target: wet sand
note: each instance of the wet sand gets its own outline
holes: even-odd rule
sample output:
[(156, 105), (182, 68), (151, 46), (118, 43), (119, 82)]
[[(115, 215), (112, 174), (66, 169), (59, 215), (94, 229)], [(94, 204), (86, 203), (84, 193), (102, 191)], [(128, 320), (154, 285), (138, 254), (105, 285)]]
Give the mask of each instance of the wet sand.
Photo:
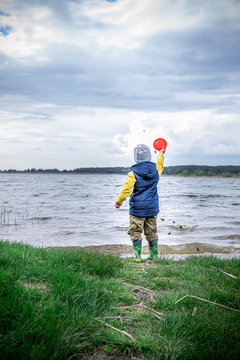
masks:
[[(200, 243), (194, 243), (190, 244), (187, 244), (170, 246), (166, 245), (158, 245), (159, 255), (164, 255), (174, 257), (184, 256), (195, 255), (211, 255), (211, 254), (220, 256), (221, 257), (240, 257), (240, 249), (232, 246), (220, 247), (211, 246)], [(77, 246), (55, 247), (53, 248), (64, 249), (70, 249), (92, 251), (100, 252), (102, 253), (119, 255), (123, 257), (128, 257), (132, 255), (133, 251), (132, 246), (119, 244), (120, 245), (109, 245), (91, 246), (81, 247)], [(147, 245), (142, 247), (142, 255), (149, 255), (149, 250)]]

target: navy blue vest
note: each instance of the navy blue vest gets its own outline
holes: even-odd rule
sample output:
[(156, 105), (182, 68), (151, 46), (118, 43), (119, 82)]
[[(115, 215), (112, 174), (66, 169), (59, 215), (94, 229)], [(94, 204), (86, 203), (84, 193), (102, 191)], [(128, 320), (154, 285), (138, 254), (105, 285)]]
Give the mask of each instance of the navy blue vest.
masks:
[(129, 199), (130, 209), (129, 211), (130, 215), (141, 217), (148, 217), (157, 215), (159, 212), (159, 201), (157, 189), (157, 185), (159, 180), (159, 176), (155, 162), (145, 161), (134, 165), (131, 168), (134, 174), (136, 181), (133, 192)]

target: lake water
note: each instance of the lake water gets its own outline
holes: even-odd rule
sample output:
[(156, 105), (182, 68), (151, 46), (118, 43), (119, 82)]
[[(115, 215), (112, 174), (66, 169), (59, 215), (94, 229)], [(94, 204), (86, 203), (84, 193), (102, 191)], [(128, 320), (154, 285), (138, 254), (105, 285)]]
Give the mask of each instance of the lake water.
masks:
[[(119, 210), (114, 207), (115, 201), (126, 178), (124, 175), (43, 174), (14, 174), (0, 173), (0, 202), (1, 206), (0, 231), (0, 238), (5, 240), (22, 242), (41, 247), (89, 246), (98, 245), (121, 244), (132, 245), (127, 233), (128, 227), (128, 199)], [(159, 245), (165, 245), (176, 252), (186, 252), (193, 253), (199, 251), (199, 245), (206, 252), (226, 252), (240, 254), (240, 178), (218, 178), (174, 177), (162, 176), (159, 182), (160, 210), (158, 221)]]

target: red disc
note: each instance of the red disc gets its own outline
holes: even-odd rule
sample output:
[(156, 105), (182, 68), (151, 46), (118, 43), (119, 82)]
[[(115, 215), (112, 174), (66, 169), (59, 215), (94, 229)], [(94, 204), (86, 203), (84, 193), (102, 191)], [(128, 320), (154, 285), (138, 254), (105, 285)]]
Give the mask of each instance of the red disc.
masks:
[(167, 141), (166, 140), (162, 138), (160, 138), (156, 139), (153, 143), (153, 147), (155, 148), (155, 150), (159, 151), (163, 149), (166, 149), (167, 145)]

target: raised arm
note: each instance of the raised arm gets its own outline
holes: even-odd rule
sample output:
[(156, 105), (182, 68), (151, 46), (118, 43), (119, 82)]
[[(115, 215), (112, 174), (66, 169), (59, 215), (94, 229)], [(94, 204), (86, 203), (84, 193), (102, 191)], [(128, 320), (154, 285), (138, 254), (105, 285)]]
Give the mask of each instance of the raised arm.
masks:
[(165, 149), (164, 149), (160, 151), (157, 158), (156, 164), (159, 175), (160, 177), (162, 173), (164, 168), (164, 157)]

